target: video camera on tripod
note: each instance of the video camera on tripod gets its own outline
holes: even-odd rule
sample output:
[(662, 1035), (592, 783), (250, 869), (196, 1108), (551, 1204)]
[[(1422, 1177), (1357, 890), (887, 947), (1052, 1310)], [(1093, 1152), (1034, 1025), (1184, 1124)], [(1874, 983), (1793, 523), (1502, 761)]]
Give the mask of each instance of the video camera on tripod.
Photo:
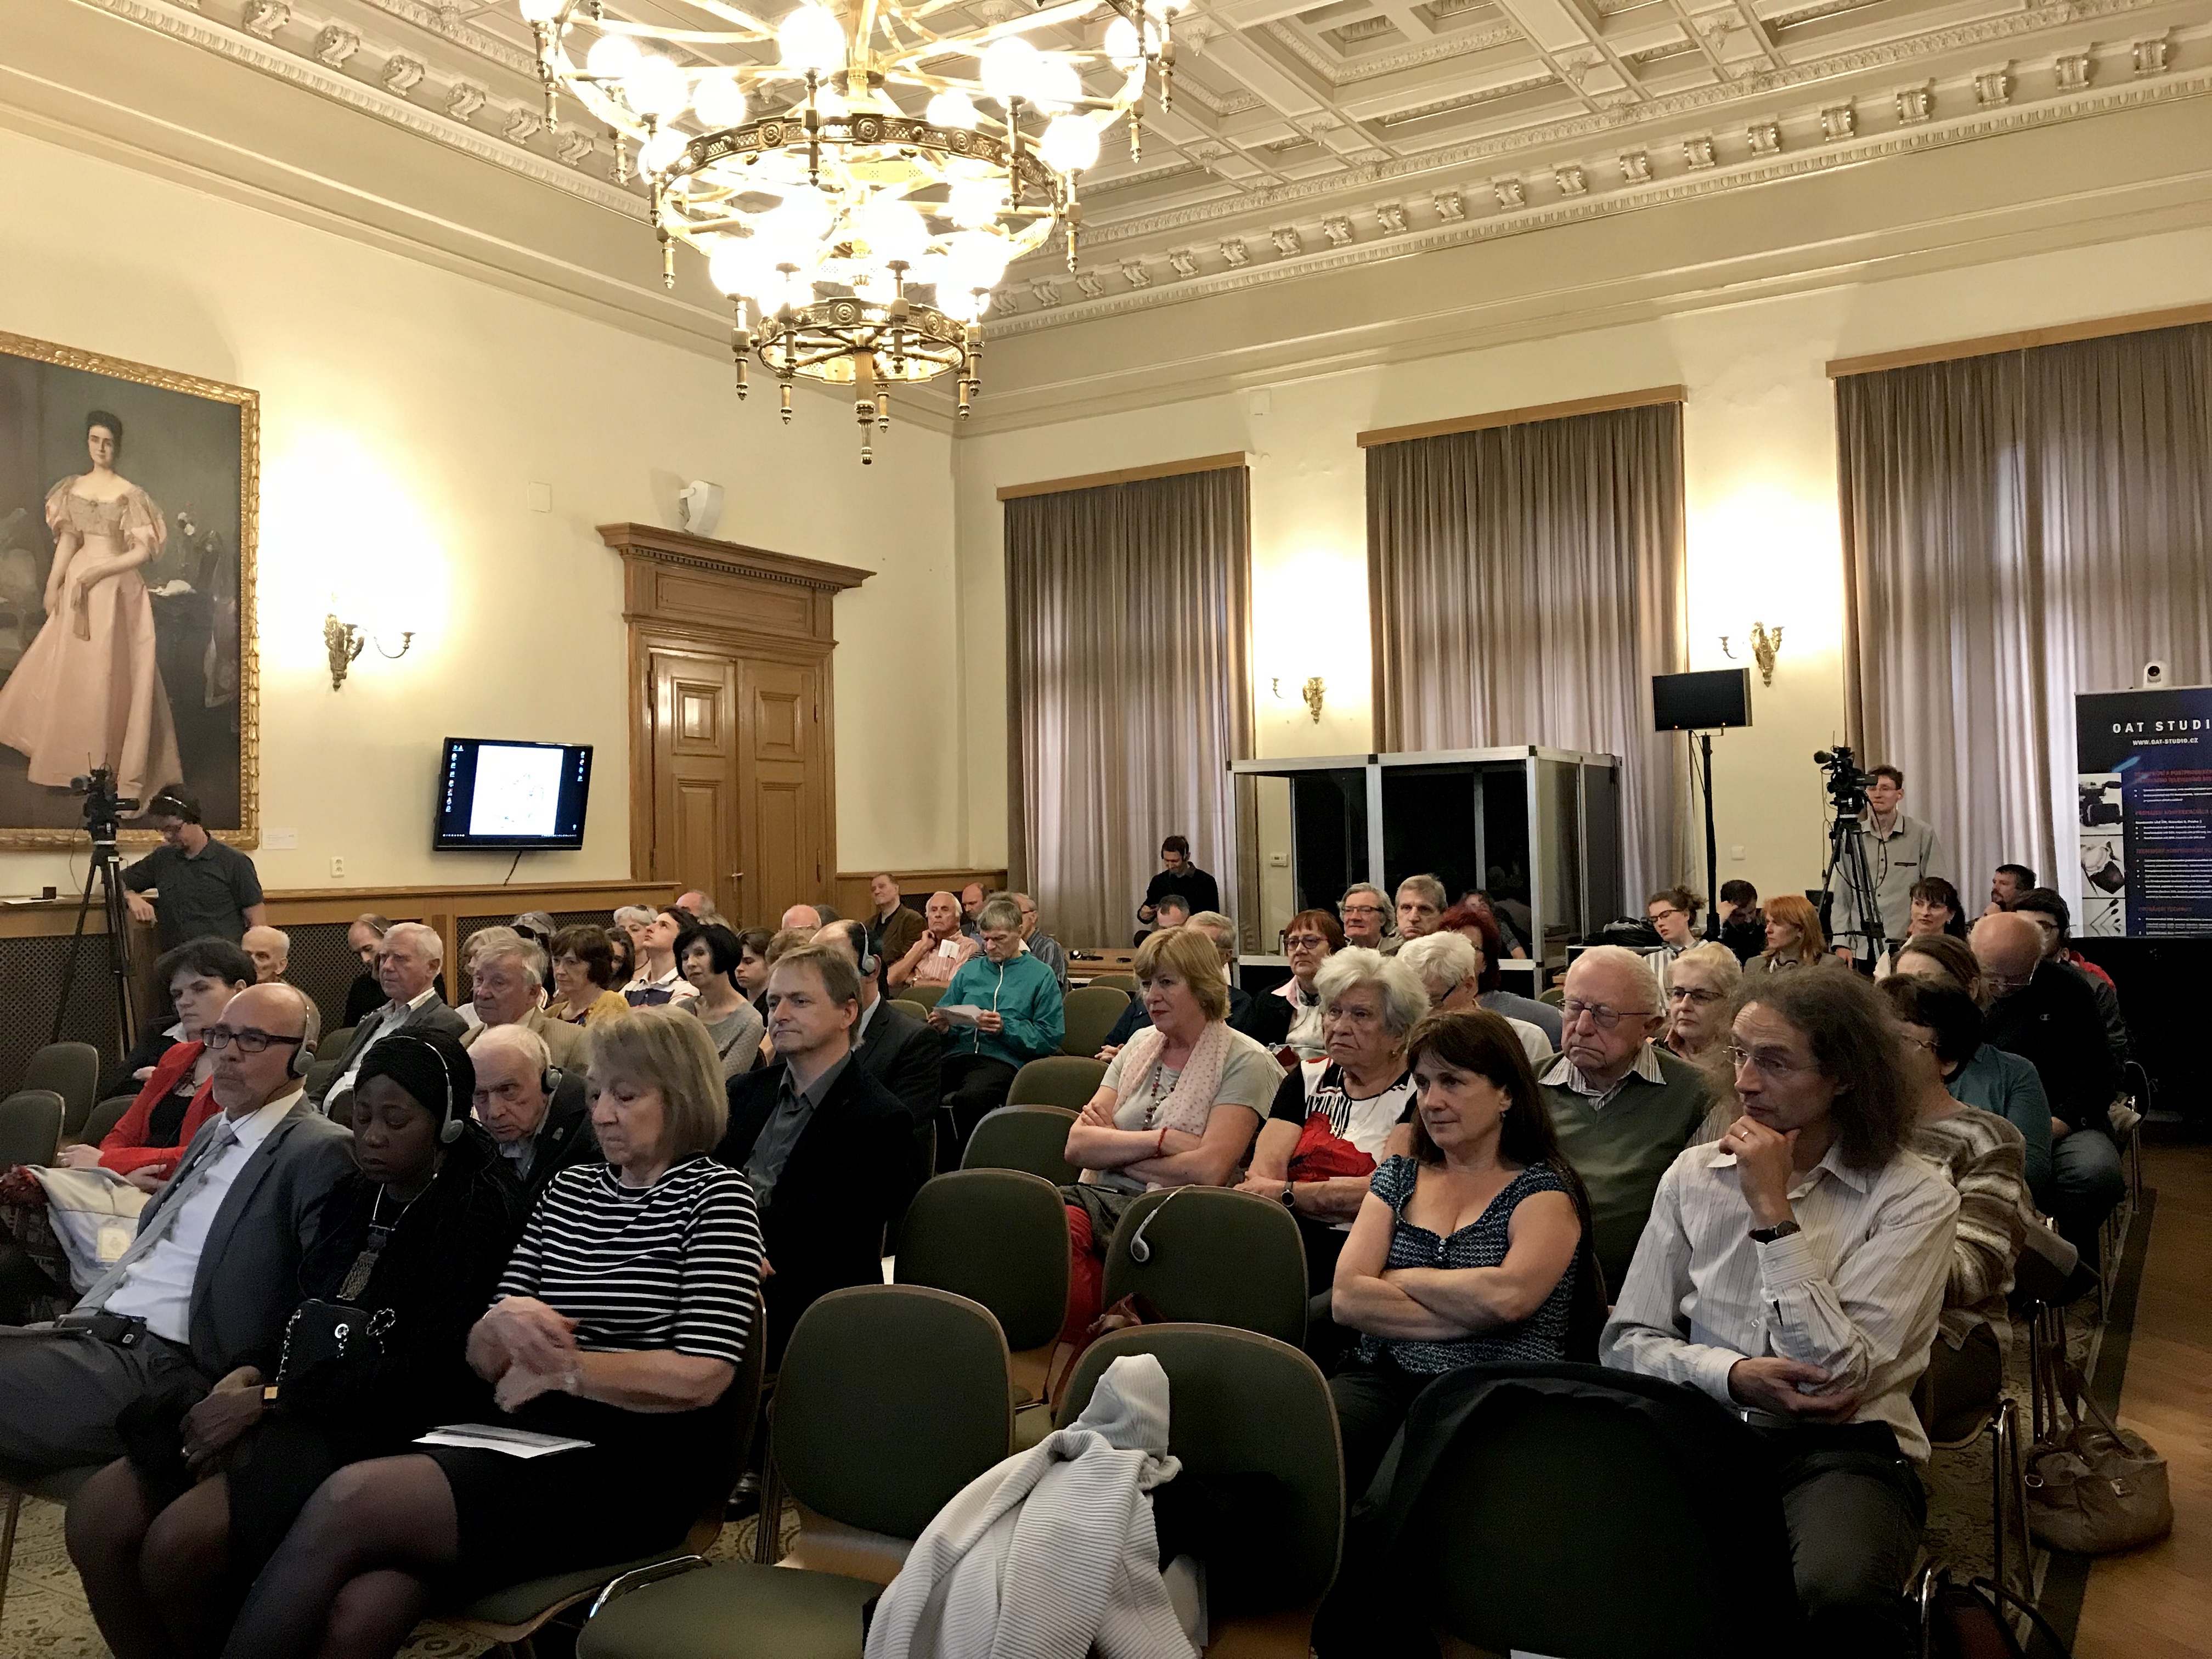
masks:
[(84, 827), (94, 845), (113, 847), (118, 836), (120, 817), (142, 811), (141, 801), (116, 793), (114, 774), (110, 768), (95, 768), (89, 775), (73, 777), (70, 781), (71, 791), (83, 799), (82, 814)]
[(1857, 769), (1852, 750), (1847, 745), (1838, 744), (1833, 749), (1815, 751), (1813, 757), (1826, 775), (1826, 787), (1831, 805), (1839, 816), (1856, 817), (1865, 812), (1868, 804), (1866, 793), (1872, 775)]
[(142, 811), (141, 801), (118, 794), (112, 769), (97, 766), (88, 775), (71, 778), (71, 790), (82, 799), (83, 825), (93, 846), (58, 1002), (51, 1041), (58, 1042), (71, 1006), (78, 951), (96, 882), (102, 890), (110, 969), (114, 979), (120, 1049), (126, 1054), (136, 1036), (130, 944), (131, 919), (125, 896), (118, 842), (120, 817)]
[[(1876, 885), (1871, 873), (1862, 826), (1872, 775), (1858, 768), (1851, 747), (1838, 744), (1831, 750), (1816, 750), (1813, 757), (1824, 774), (1826, 792), (1834, 815), (1829, 833), (1831, 852), (1822, 881), (1823, 927), (1832, 943), (1841, 944), (1848, 937), (1852, 957), (1870, 972), (1887, 950)], [(1840, 872), (1856, 926), (1839, 937), (1832, 922), (1838, 875)]]

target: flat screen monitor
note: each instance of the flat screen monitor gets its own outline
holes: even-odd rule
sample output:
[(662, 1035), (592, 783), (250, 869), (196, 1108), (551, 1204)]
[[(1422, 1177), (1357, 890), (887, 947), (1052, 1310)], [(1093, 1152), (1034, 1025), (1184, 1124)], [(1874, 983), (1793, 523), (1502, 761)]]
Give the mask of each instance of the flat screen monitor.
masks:
[(434, 835), (433, 850), (577, 850), (583, 843), (592, 752), (592, 745), (450, 738), (445, 739)]
[(1652, 676), (1655, 726), (1657, 731), (1695, 731), (1748, 726), (1751, 721), (1748, 668)]

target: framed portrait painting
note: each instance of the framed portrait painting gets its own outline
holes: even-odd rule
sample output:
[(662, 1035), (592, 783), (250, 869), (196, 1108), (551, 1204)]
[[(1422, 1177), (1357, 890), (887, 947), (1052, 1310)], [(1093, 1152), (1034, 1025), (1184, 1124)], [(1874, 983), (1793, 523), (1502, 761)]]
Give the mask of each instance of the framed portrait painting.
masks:
[(143, 803), (167, 787), (198, 799), (207, 830), (234, 845), (258, 845), (258, 682), (254, 618), (259, 402), (256, 392), (0, 332), (0, 848), (60, 847), (79, 842), (84, 812), (73, 781), (106, 766), (119, 794)]

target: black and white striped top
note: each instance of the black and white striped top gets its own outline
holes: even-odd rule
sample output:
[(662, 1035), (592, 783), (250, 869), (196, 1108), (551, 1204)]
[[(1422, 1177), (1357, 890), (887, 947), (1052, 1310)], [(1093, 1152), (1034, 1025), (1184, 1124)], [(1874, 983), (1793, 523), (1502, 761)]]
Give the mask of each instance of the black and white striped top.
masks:
[(752, 1321), (763, 1252), (753, 1190), (740, 1173), (702, 1155), (677, 1164), (646, 1189), (623, 1188), (604, 1164), (573, 1167), (556, 1174), (534, 1208), (499, 1285), (499, 1295), (535, 1297), (579, 1322), (575, 1340), (585, 1352), (634, 1352), (665, 1349), (741, 1364)]

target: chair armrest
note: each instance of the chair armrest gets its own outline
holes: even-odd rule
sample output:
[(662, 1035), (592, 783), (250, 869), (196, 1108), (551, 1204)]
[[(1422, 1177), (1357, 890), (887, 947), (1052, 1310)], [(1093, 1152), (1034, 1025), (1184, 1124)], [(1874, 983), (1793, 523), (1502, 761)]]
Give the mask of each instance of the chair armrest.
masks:
[(614, 1601), (629, 1593), (659, 1581), (710, 1565), (702, 1555), (687, 1554), (628, 1572), (611, 1582), (593, 1601), (586, 1614), (586, 1622), (596, 1617)]

